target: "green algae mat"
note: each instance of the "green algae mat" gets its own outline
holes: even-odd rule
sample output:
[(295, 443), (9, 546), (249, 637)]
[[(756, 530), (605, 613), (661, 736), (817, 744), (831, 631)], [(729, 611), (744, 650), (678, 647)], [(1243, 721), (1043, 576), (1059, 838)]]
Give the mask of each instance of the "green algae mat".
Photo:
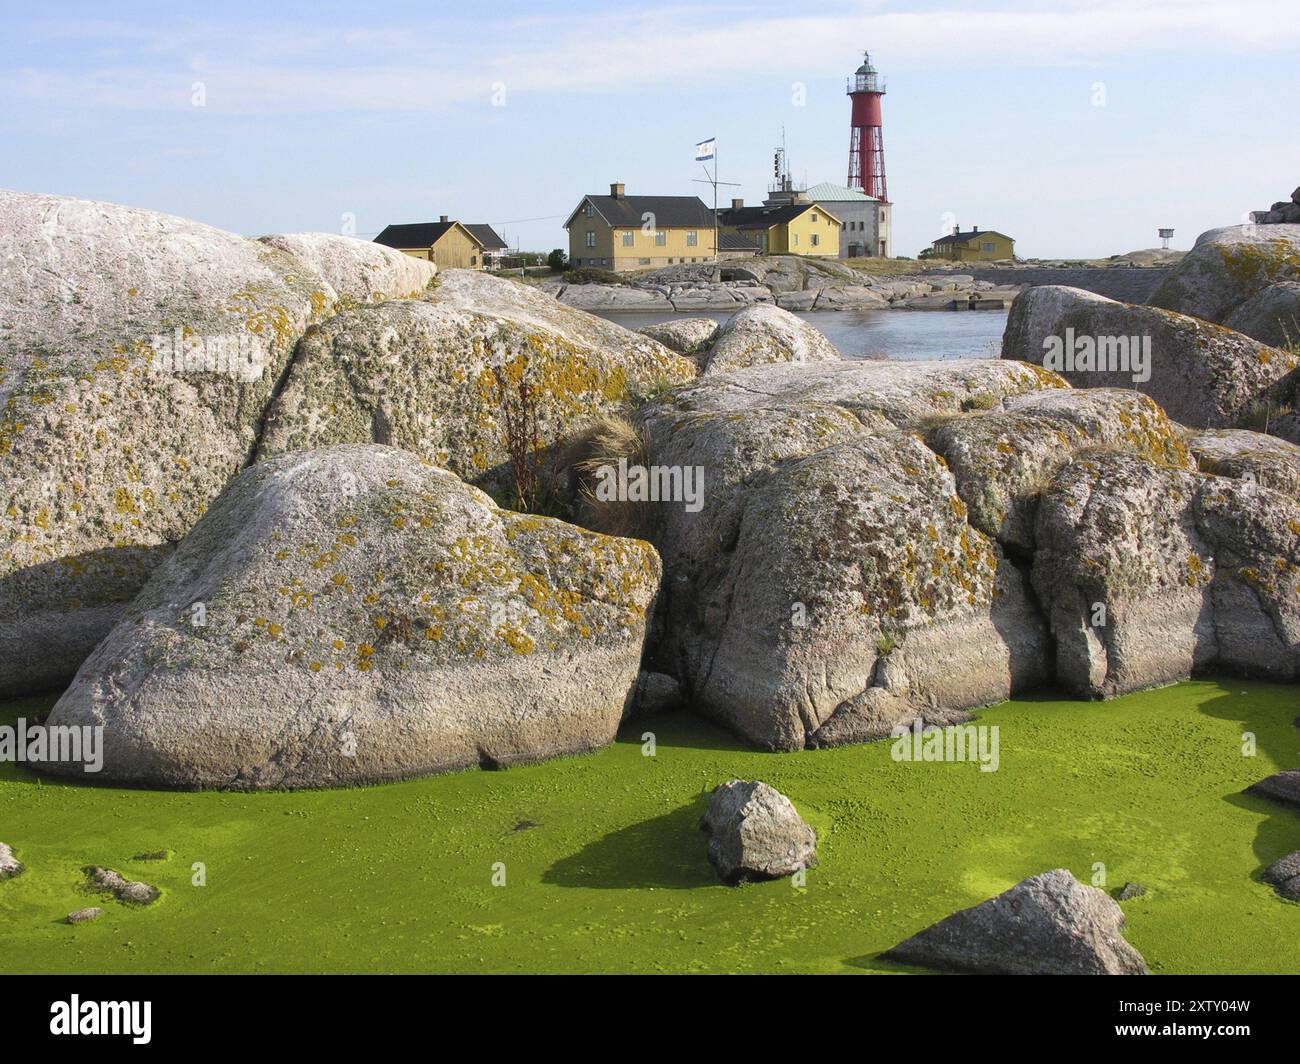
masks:
[[(597, 754), (495, 772), (474, 771), (378, 787), (326, 792), (243, 794), (134, 791), (43, 780), (16, 764), (0, 765), (0, 835), (28, 870), (0, 885), (0, 972), (906, 972), (876, 955), (929, 923), (1049, 868), (1064, 867), (1115, 892), (1130, 879), (1148, 887), (1147, 895), (1124, 903), (1129, 936), (1156, 973), (1300, 972), (1300, 904), (1284, 902), (1258, 879), (1262, 867), (1300, 846), (1300, 815), (1240, 792), (1273, 771), (1300, 766), (1300, 689), (1224, 679), (1191, 682), (1098, 704), (1039, 697), (983, 710), (979, 723), (999, 727), (999, 768), (985, 773), (974, 763), (895, 761), (889, 743), (788, 754), (748, 752), (727, 734), (683, 713), (632, 724), (614, 746)], [(696, 825), (710, 788), (732, 777), (760, 778), (784, 791), (819, 832), (819, 863), (800, 888), (788, 880), (728, 888), (715, 881)], [(83, 868), (96, 863), (162, 888), (161, 901), (136, 909), (86, 891)], [(0, 706), (0, 725), (44, 712), (48, 698)], [(69, 927), (65, 914), (93, 903), (106, 911), (97, 922)], [(653, 757), (641, 736), (654, 732)]]

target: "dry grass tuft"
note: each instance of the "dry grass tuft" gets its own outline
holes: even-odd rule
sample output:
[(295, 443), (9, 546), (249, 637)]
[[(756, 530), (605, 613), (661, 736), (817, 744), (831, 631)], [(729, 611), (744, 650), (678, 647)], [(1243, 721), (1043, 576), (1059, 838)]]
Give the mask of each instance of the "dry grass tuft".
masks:
[(575, 521), (582, 526), (605, 534), (647, 539), (651, 528), (651, 508), (649, 503), (599, 499), (596, 489), (603, 468), (617, 469), (620, 459), (626, 460), (628, 467), (650, 465), (650, 441), (645, 431), (622, 417), (611, 415), (602, 417), (567, 445), (561, 463), (568, 475)]

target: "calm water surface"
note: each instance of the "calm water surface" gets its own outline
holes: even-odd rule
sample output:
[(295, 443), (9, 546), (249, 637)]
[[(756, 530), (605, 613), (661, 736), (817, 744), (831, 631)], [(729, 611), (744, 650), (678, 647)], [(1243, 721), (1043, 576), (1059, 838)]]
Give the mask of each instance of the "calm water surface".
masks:
[[(885, 358), (903, 360), (999, 357), (1007, 316), (1006, 311), (934, 311), (865, 310), (806, 312), (797, 315), (824, 332), (846, 358)], [(705, 317), (724, 322), (730, 315), (724, 312), (683, 312), (608, 312), (600, 315), (630, 329), (686, 317)]]

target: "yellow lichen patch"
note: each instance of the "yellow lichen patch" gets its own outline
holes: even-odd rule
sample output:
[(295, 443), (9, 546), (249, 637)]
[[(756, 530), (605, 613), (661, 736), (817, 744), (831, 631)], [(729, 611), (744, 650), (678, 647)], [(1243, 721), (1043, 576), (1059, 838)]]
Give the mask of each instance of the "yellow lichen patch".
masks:
[(520, 628), (513, 626), (502, 626), (497, 631), (498, 636), (510, 646), (515, 654), (522, 655), (530, 654), (534, 647), (534, 641)]

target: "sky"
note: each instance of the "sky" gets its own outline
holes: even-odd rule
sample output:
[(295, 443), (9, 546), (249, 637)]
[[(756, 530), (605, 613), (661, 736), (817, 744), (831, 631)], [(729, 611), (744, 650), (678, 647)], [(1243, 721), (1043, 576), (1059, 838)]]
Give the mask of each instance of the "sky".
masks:
[(251, 235), (309, 229), (371, 237), (387, 224), (452, 218), (493, 224), (512, 246), (544, 251), (568, 244), (562, 223), (584, 195), (623, 181), (629, 194), (713, 196), (693, 155), (696, 141), (717, 137), (722, 199), (762, 200), (772, 175), (772, 152), (784, 139), (796, 184), (846, 181), (850, 106), (843, 87), (867, 48), (886, 83), (883, 133), (896, 254), (913, 255), (955, 224), (1008, 233), (1023, 257), (1105, 256), (1157, 245), (1156, 227), (1173, 227), (1175, 247), (1189, 247), (1197, 234), (1288, 197), (1300, 181), (1300, 24), (1295, 0), (1100, 0), (936, 2), (603, 2), (375, 3), (287, 2), (29, 4), (0, 0), (7, 41), (0, 51), (0, 187), (75, 196), (161, 210)]

